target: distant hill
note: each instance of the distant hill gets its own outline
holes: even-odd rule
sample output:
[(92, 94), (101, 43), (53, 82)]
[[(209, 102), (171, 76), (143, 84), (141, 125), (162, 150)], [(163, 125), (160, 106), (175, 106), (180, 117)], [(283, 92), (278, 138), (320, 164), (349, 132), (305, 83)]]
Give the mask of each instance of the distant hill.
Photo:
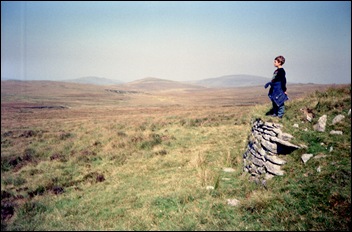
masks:
[(111, 85), (120, 84), (124, 83), (122, 81), (107, 79), (109, 78), (97, 77), (93, 76), (89, 76), (87, 77), (83, 77), (75, 79), (63, 80), (63, 82), (71, 82), (85, 84), (103, 85)]
[(127, 83), (122, 85), (123, 86), (128, 88), (129, 89), (140, 90), (149, 91), (147, 90), (153, 91), (158, 90), (162, 90), (183, 89), (196, 89), (203, 88), (205, 87), (197, 86), (192, 84), (188, 84), (175, 81), (168, 80), (150, 77), (146, 78), (145, 78)]
[(195, 81), (189, 82), (190, 83), (201, 86), (211, 88), (224, 88), (235, 87), (254, 86), (263, 85), (271, 80), (270, 78), (263, 77), (259, 76), (249, 75), (226, 75), (228, 76), (223, 76), (215, 78), (212, 78)]
[(238, 87), (259, 86), (263, 86), (272, 79), (264, 77), (249, 75), (228, 75), (215, 78), (212, 78), (194, 81), (182, 82), (174, 81), (151, 77), (145, 78), (120, 85), (120, 86), (128, 89), (137, 90), (149, 91), (162, 90), (187, 89), (192, 89), (215, 88), (227, 88)]

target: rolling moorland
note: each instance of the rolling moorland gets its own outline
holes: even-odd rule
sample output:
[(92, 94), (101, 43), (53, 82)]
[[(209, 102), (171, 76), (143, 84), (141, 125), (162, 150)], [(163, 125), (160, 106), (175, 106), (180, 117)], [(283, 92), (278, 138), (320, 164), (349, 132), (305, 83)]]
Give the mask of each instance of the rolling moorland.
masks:
[[(162, 79), (158, 78), (150, 77), (135, 81), (136, 82), (145, 82), (149, 81), (157, 82), (156, 86), (160, 86), (162, 82), (173, 82), (174, 85), (182, 85), (186, 86), (187, 84), (199, 87), (216, 88), (241, 87), (248, 86), (263, 85), (271, 79), (259, 76), (248, 75), (242, 74), (236, 75), (229, 75), (218, 77), (199, 80), (187, 81), (179, 82)], [(88, 76), (72, 79), (66, 79), (61, 81), (65, 82), (85, 84), (106, 85), (122, 85), (126, 84), (130, 85), (134, 85), (136, 83), (130, 83), (108, 78), (93, 76)], [(3, 81), (12, 79), (6, 78), (2, 78)]]
[[(282, 120), (264, 115), (271, 105), (267, 95), (268, 90), (260, 86), (224, 88), (208, 88), (158, 79), (149, 78), (122, 85), (96, 85), (47, 81), (1, 81), (1, 230), (333, 230), (351, 230), (351, 117), (348, 113), (351, 108), (351, 85), (288, 84), (289, 100), (286, 105), (286, 114)], [(252, 181), (249, 175), (243, 171), (243, 154), (247, 145), (252, 121), (258, 118), (282, 124), (285, 132), (294, 136), (294, 143), (302, 145), (302, 148), (280, 158), (287, 161), (283, 168), (285, 175), (268, 180), (265, 186)], [(328, 116), (326, 132), (314, 131), (313, 126), (323, 114)], [(300, 156), (306, 153), (324, 157), (303, 163)], [(308, 108), (314, 112), (314, 117), (309, 123), (301, 108)], [(332, 119), (339, 114), (345, 115), (344, 120), (337, 124), (332, 124)], [(233, 206), (228, 204), (228, 199), (237, 199), (240, 204)], [(330, 130), (342, 130), (342, 135), (329, 135)], [(224, 168), (232, 168), (233, 172), (224, 172)]]

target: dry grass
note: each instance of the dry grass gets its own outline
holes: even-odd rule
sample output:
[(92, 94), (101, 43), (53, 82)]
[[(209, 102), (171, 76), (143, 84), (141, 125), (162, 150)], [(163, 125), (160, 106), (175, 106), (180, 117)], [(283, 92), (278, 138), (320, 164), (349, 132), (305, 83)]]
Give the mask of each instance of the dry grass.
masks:
[[(246, 144), (252, 115), (264, 111), (258, 104), (270, 105), (264, 87), (221, 89), (142, 92), (134, 94), (119, 94), (107, 91), (117, 87), (110, 87), (53, 82), (2, 82), (1, 91), (1, 128), (2, 190), (11, 194), (13, 202), (16, 206), (14, 215), (4, 221), (4, 229), (25, 230), (169, 230), (212, 230), (245, 229), (245, 224), (237, 226), (223, 223), (230, 220), (237, 221), (234, 211), (223, 207), (226, 198), (235, 196), (241, 199), (250, 199), (243, 208), (250, 209), (264, 208), (276, 196), (261, 190), (251, 191), (253, 184), (238, 184), (247, 180), (242, 174), (242, 154)], [(328, 87), (323, 85), (298, 85), (291, 88), (291, 98), (299, 99), (309, 92)], [(236, 169), (234, 173), (222, 173), (224, 166)], [(66, 108), (36, 108), (39, 106), (63, 106)], [(63, 187), (64, 193), (54, 193), (55, 187)], [(217, 186), (214, 191), (207, 190), (205, 186)], [(247, 197), (243, 192), (252, 192)], [(230, 183), (222, 179), (231, 178)], [(17, 157), (17, 164), (12, 160)], [(12, 161), (12, 165), (4, 165)]]

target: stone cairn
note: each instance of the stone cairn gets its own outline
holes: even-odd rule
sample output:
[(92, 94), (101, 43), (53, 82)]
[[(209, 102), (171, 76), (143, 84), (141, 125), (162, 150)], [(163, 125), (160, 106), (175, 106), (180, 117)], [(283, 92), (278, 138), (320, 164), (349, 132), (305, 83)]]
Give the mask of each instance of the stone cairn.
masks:
[(244, 164), (244, 171), (250, 173), (257, 182), (262, 176), (266, 180), (271, 178), (277, 175), (284, 175), (284, 171), (280, 167), (287, 162), (277, 156), (279, 155), (285, 155), (290, 153), (295, 150), (300, 148), (300, 147), (289, 142), (293, 137), (292, 135), (285, 133), (281, 130), (283, 126), (280, 124), (269, 122), (264, 122), (260, 119), (256, 119), (253, 124), (246, 152), (243, 154)]

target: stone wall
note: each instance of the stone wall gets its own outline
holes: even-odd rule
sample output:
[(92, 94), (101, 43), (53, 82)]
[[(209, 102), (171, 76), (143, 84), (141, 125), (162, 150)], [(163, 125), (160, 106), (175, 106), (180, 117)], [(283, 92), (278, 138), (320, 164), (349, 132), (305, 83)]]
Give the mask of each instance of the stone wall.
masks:
[(293, 137), (292, 135), (282, 132), (283, 127), (281, 124), (269, 122), (265, 122), (260, 119), (256, 119), (253, 124), (246, 151), (243, 155), (244, 163), (244, 171), (249, 173), (258, 180), (262, 177), (269, 179), (276, 175), (284, 175), (284, 171), (280, 168), (287, 162), (277, 156), (279, 155), (285, 155), (290, 153), (295, 150), (300, 148), (300, 147), (289, 142)]

